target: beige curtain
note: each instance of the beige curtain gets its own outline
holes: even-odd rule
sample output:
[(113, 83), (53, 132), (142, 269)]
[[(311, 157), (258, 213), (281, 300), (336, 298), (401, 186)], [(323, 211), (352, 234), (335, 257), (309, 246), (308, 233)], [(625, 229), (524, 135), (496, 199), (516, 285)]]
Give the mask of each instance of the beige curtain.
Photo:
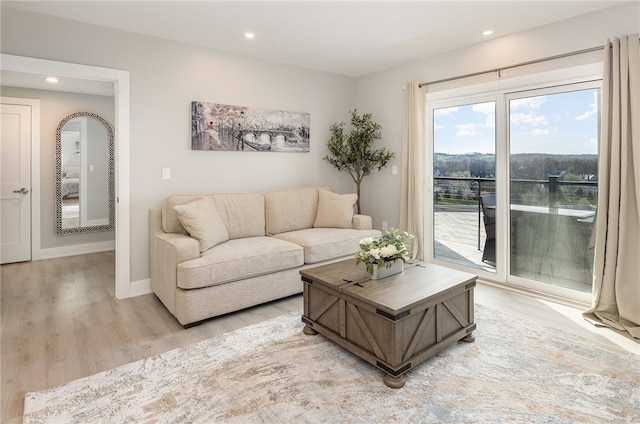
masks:
[(586, 319), (598, 325), (603, 325), (627, 332), (635, 338), (640, 338), (640, 66), (639, 61), (640, 49), (639, 34), (614, 39), (605, 43), (605, 60), (602, 95), (601, 140), (599, 182), (600, 189), (595, 231), (594, 275), (593, 282), (593, 305), (583, 314)]
[(414, 259), (424, 260), (424, 202), (425, 164), (425, 102), (426, 88), (420, 88), (418, 82), (411, 82), (405, 86), (404, 95), (402, 145), (402, 175), (400, 221), (400, 228), (414, 235), (412, 254)]

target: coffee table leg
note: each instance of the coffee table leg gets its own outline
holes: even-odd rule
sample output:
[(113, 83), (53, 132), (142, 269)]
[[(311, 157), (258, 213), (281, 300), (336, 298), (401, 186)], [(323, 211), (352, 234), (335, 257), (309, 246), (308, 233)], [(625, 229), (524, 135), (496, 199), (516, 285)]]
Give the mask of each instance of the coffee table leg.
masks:
[(406, 380), (406, 376), (405, 374), (395, 377), (385, 373), (383, 379), (383, 381), (388, 387), (396, 389), (402, 388), (405, 384)]
[(468, 343), (473, 342), (475, 341), (475, 337), (473, 333), (473, 332), (469, 334), (460, 340), (463, 342), (467, 342)]
[(315, 335), (319, 333), (311, 327), (307, 325), (305, 325), (303, 329), (303, 333), (306, 335)]

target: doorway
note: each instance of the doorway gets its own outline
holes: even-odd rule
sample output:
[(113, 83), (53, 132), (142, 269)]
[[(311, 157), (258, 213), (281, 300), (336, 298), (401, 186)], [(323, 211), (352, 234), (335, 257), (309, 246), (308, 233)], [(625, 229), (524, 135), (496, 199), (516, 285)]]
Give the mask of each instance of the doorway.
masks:
[[(54, 75), (93, 81), (107, 82), (114, 85), (116, 110), (115, 114), (115, 164), (116, 224), (116, 255), (115, 290), (116, 298), (126, 298), (131, 296), (130, 267), (129, 229), (129, 95), (129, 71), (98, 67), (19, 56), (0, 54), (0, 69), (32, 75), (38, 75), (45, 76)], [(32, 169), (39, 168), (39, 163), (34, 163), (32, 156)], [(36, 254), (31, 256), (33, 260), (39, 259)], [(32, 229), (38, 224), (33, 222), (32, 216)]]

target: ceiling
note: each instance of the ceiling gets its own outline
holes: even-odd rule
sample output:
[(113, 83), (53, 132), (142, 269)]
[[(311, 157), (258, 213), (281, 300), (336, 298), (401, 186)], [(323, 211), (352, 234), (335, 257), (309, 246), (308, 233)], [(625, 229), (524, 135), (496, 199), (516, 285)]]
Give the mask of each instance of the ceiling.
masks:
[[(515, 1), (212, 1), (3, 1), (1, 7), (10, 7), (181, 42), (222, 51), (353, 77), (418, 60), (499, 37), (624, 3), (620, 1)], [(249, 31), (256, 34), (253, 40), (244, 39), (243, 34)], [(483, 36), (482, 31), (493, 29), (494, 35)]]
[(58, 91), (115, 97), (115, 88), (113, 82), (95, 80), (56, 76), (59, 80), (59, 84), (51, 84), (46, 81), (46, 77), (49, 76), (36, 73), (30, 73), (1, 69), (0, 72), (0, 81), (3, 86), (35, 89), (53, 91)]

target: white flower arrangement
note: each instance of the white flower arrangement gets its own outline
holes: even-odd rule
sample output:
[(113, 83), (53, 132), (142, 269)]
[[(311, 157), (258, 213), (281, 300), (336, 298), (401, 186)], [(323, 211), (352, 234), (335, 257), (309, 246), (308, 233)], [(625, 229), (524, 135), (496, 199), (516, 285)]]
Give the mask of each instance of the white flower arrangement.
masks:
[(391, 228), (376, 239), (369, 237), (362, 239), (359, 243), (359, 247), (354, 256), (356, 260), (356, 264), (365, 263), (368, 274), (373, 274), (376, 266), (379, 269), (385, 267), (390, 267), (393, 262), (401, 259), (404, 263), (410, 256), (411, 252), (409, 243), (414, 237), (408, 233), (394, 228)]

